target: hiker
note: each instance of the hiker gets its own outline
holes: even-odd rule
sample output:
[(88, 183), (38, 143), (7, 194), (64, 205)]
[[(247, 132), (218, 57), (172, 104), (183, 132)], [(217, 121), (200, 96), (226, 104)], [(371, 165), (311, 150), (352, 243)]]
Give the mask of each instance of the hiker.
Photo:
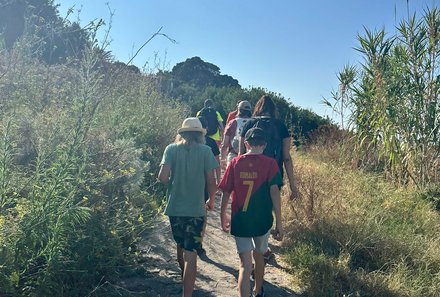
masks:
[(238, 156), (240, 135), (243, 127), (246, 122), (251, 118), (252, 113), (252, 109), (251, 104), (247, 101), (241, 101), (238, 106), (238, 112), (237, 117), (232, 120), (226, 126), (222, 143), (221, 154), (221, 162), (223, 169), (227, 166), (234, 157)]
[(272, 99), (267, 95), (263, 95), (255, 105), (252, 119), (246, 122), (241, 132), (239, 151), (239, 155), (245, 153), (244, 140), (244, 136), (249, 129), (253, 127), (259, 127), (263, 129), (268, 137), (267, 140), (267, 144), (264, 155), (275, 159), (279, 167), (282, 178), (284, 177), (284, 169), (286, 171), (291, 192), (290, 197), (291, 200), (298, 198), (299, 195), (294, 177), (293, 162), (290, 154), (291, 144), (291, 137), (286, 126), (283, 122), (276, 118), (276, 106)]
[[(210, 147), (213, 154), (218, 164), (220, 164), (220, 152), (219, 147), (218, 147), (216, 142), (211, 138), (205, 135), (205, 144)], [(201, 256), (206, 254), (206, 250), (203, 247), (203, 241), (206, 229), (207, 221), (207, 213), (205, 210), (205, 218), (202, 231), (202, 243), (200, 247), (201, 248), (197, 250), (197, 255)], [(215, 170), (215, 175), (216, 185), (218, 185), (220, 181), (221, 175), (221, 171), (220, 166), (218, 166)], [(206, 129), (207, 125), (207, 122), (205, 117), (201, 116), (199, 119), (201, 123), (203, 128)], [(207, 187), (207, 185), (205, 185), (205, 202), (209, 199), (209, 195)]]
[[(220, 149), (218, 145), (217, 146), (217, 142), (207, 135), (205, 135), (205, 144), (210, 147), (215, 157), (215, 158), (219, 165), (220, 165)], [(215, 173), (216, 184), (217, 186), (220, 181), (221, 175), (221, 168), (217, 167)], [(199, 119), (204, 129), (207, 129), (208, 122), (204, 116), (200, 116)]]
[(233, 111), (229, 112), (226, 122), (226, 125), (234, 119), (236, 118), (239, 112), (239, 107), (240, 101), (237, 105), (237, 108)]
[[(276, 106), (272, 99), (267, 95), (263, 95), (258, 101), (255, 106), (253, 114), (253, 118), (246, 122), (241, 133), (239, 149), (239, 155), (244, 154), (244, 137), (247, 131), (253, 127), (260, 127), (267, 134), (267, 144), (263, 154), (276, 160), (279, 168), (282, 180), (283, 178), (285, 169), (289, 181), (290, 191), (291, 189), (290, 199), (292, 200), (299, 197), (299, 193), (294, 179), (293, 162), (290, 154), (291, 144), (291, 138), (288, 130), (286, 126), (283, 122), (276, 118)], [(269, 261), (273, 254), (269, 247), (265, 255), (265, 262)]]
[[(268, 240), (270, 233), (272, 233), (276, 240), (282, 240), (283, 234), (281, 216), (280, 187), (282, 183), (281, 175), (276, 160), (263, 155), (266, 144), (265, 132), (260, 128), (250, 128), (245, 135), (245, 142), (247, 153), (234, 158), (227, 168), (219, 187), (222, 192), (221, 217), (221, 225), (224, 232), (230, 232), (235, 238), (236, 245), (240, 260), (240, 264), (238, 282), (239, 296), (244, 297), (254, 296), (259, 297), (265, 297), (263, 286), (265, 265), (264, 254), (268, 248)], [(255, 283), (253, 294), (250, 294), (250, 278), (252, 271), (252, 255), (255, 261)], [(232, 192), (231, 217), (227, 217), (228, 200)], [(272, 210), (274, 210), (276, 219), (276, 228), (270, 232), (273, 224)]]
[[(175, 142), (167, 146), (164, 152), (158, 177), (161, 182), (168, 185), (167, 202), (165, 213), (169, 218), (173, 236), (177, 246), (177, 258), (183, 279), (183, 297), (191, 297), (194, 289), (197, 267), (197, 251), (201, 246), (201, 237), (205, 215), (205, 209), (210, 210), (214, 209), (215, 195), (217, 189), (215, 179), (215, 169), (219, 166), (210, 148), (204, 144), (204, 136), (206, 132), (198, 118), (193, 117), (185, 119), (178, 130)], [(205, 182), (210, 198), (205, 202), (204, 196)]]
[(210, 99), (206, 99), (204, 102), (204, 106), (201, 110), (197, 112), (196, 117), (205, 116), (207, 123), (207, 131), (206, 135), (211, 138), (215, 140), (219, 148), (221, 144), (221, 139), (224, 128), (223, 123), (223, 119), (218, 111), (215, 110), (213, 101)]

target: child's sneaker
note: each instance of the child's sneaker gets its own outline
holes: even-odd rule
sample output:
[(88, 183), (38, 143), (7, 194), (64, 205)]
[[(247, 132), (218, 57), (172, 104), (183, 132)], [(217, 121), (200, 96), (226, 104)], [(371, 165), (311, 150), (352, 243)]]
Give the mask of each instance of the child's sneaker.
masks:
[(270, 259), (274, 257), (274, 255), (270, 248), (268, 248), (268, 249), (264, 254), (264, 260), (266, 264)]

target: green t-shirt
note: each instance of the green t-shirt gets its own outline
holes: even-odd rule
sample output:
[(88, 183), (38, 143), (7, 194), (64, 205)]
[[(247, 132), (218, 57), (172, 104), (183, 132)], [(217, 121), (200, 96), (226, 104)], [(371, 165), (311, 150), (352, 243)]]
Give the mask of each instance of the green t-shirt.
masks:
[(169, 165), (171, 169), (171, 177), (168, 192), (168, 202), (164, 213), (169, 216), (180, 216), (197, 217), (205, 215), (205, 207), (204, 192), (206, 180), (206, 173), (218, 167), (219, 165), (214, 156), (210, 147), (200, 144), (189, 146), (181, 144), (170, 144), (165, 149), (161, 164)]

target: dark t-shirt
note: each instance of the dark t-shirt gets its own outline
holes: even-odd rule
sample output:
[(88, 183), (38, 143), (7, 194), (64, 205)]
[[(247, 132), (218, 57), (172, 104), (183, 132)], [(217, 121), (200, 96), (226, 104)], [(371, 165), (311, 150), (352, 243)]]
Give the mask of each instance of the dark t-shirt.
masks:
[[(279, 144), (281, 148), (281, 154), (282, 152), (283, 144), (283, 140), (290, 137), (290, 134), (286, 126), (283, 122), (278, 119), (274, 118), (270, 118), (270, 120), (273, 124), (275, 128), (278, 132), (279, 138), (280, 143)], [(244, 124), (242, 131), (240, 135), (240, 136), (244, 138), (247, 131), (255, 125), (258, 120), (258, 118), (252, 118)], [(282, 177), (283, 175), (283, 157), (281, 156), (282, 157), (275, 161), (277, 161), (280, 171)], [(271, 132), (265, 131), (266, 133), (270, 133)]]

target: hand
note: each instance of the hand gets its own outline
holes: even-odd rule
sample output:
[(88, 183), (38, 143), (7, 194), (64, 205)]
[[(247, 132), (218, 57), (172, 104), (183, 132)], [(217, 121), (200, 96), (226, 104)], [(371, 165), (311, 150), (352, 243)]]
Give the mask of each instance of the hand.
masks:
[(283, 231), (281, 226), (276, 226), (276, 228), (272, 230), (271, 229), (271, 233), (274, 239), (278, 241), (281, 241), (283, 238)]
[(207, 200), (205, 204), (205, 206), (206, 210), (211, 211), (213, 210), (215, 205), (214, 204), (215, 200), (210, 198), (210, 199)]
[(292, 200), (300, 199), (300, 193), (296, 185), (296, 183), (291, 183), (290, 186), (291, 193), (290, 194), (289, 199)]
[(230, 217), (226, 215), (225, 215), (221, 217), (221, 221), (222, 229), (224, 232), (229, 233), (230, 231)]

